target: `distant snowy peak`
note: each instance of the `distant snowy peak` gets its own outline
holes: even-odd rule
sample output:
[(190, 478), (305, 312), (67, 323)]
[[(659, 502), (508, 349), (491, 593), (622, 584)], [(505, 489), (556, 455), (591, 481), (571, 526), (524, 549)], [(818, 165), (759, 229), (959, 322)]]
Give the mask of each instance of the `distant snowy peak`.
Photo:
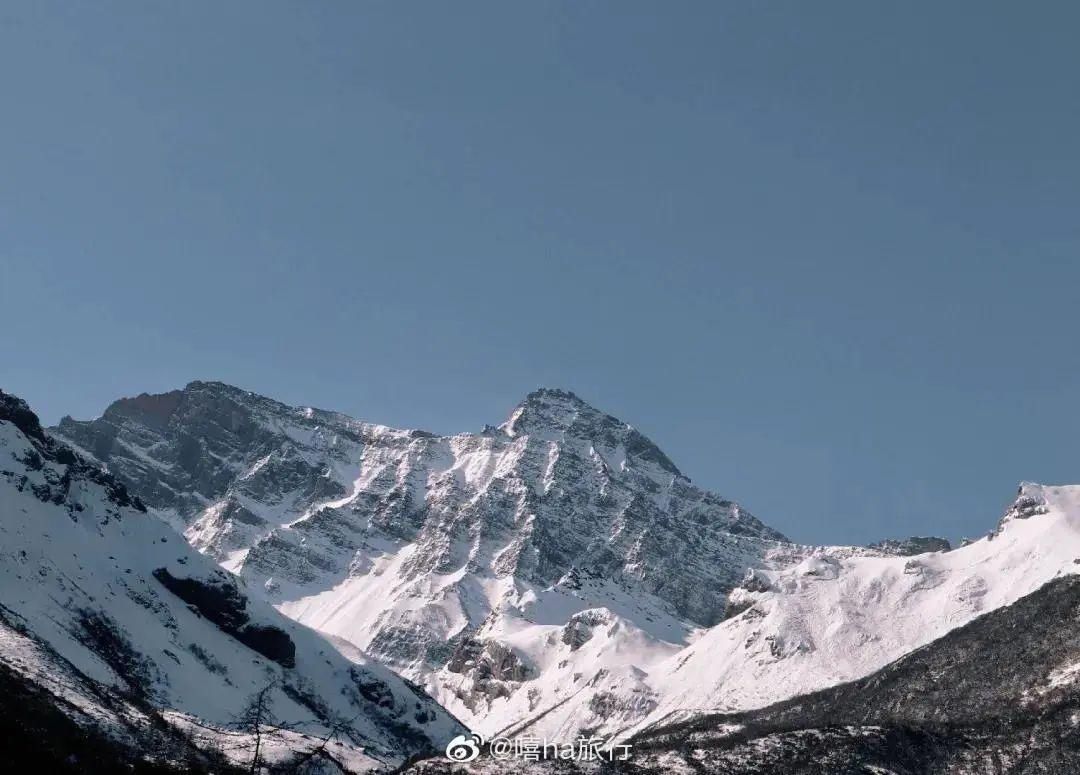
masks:
[[(626, 687), (641, 686), (642, 677), (627, 656), (642, 664), (685, 643), (694, 628), (713, 625), (726, 617), (729, 593), (749, 569), (804, 552), (734, 502), (693, 485), (658, 447), (636, 429), (564, 390), (541, 389), (529, 394), (500, 426), (449, 436), (387, 428), (323, 410), (293, 407), (221, 383), (193, 382), (180, 391), (117, 401), (99, 418), (85, 423), (66, 418), (55, 432), (96, 457), (198, 548), (247, 580), (285, 614), (370, 651), (424, 685), (463, 718), (491, 732), (564, 700), (599, 671), (618, 674)], [(566, 729), (637, 719), (653, 700), (607, 702), (584, 689), (565, 720)]]
[[(615, 481), (665, 511), (679, 508), (720, 519), (717, 526), (737, 534), (777, 541), (786, 540), (736, 504), (694, 487), (658, 447), (633, 427), (592, 407), (569, 391), (542, 388), (528, 395), (492, 436), (491, 431), (443, 437), (421, 431), (397, 430), (359, 421), (336, 412), (287, 405), (222, 383), (195, 381), (179, 391), (117, 400), (97, 419), (84, 423), (65, 416), (55, 433), (99, 459), (150, 504), (180, 525), (187, 525), (214, 507), (240, 521), (266, 520), (269, 505), (275, 516), (267, 524), (282, 524), (284, 515), (300, 516), (323, 504), (359, 494), (358, 490), (384, 482), (391, 462), (397, 470), (395, 489), (401, 497), (418, 495), (420, 482), (450, 458), (458, 460), (462, 485), (485, 488), (515, 472), (534, 494), (543, 497), (577, 484), (568, 477), (586, 474), (602, 495), (607, 481)], [(220, 558), (260, 531), (243, 529), (245, 536), (217, 553)], [(450, 484), (436, 478), (423, 482), (425, 490)]]
[(631, 426), (594, 408), (571, 392), (557, 389), (541, 388), (529, 394), (500, 428), (512, 437), (527, 435), (548, 440), (558, 440), (567, 437), (594, 440), (610, 450), (621, 450), (620, 465), (640, 461), (654, 465), (676, 478), (687, 479), (664, 453), (651, 441)]

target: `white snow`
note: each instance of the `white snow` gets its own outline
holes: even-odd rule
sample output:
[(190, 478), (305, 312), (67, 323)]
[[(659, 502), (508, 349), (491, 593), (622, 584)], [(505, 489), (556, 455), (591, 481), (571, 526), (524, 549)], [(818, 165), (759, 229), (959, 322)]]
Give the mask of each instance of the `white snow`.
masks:
[[(46, 476), (54, 472), (54, 483), (66, 466), (46, 461), (41, 470), (25, 463), (34, 447), (11, 423), (0, 423), (0, 479), (0, 653), (1, 661), (107, 726), (112, 712), (96, 703), (92, 682), (119, 689), (133, 688), (88, 641), (82, 622), (86, 613), (105, 617), (130, 644), (145, 667), (146, 683), (155, 706), (222, 732), (242, 710), (250, 695), (275, 679), (315, 696), (338, 718), (350, 719), (345, 740), (350, 759), (368, 768), (396, 764), (406, 755), (388, 729), (388, 720), (409, 724), (438, 743), (453, 736), (461, 727), (430, 702), (430, 719), (420, 723), (413, 718), (418, 697), (395, 676), (357, 651), (347, 660), (325, 638), (283, 617), (249, 593), (247, 612), (252, 623), (271, 625), (287, 632), (296, 647), (296, 668), (286, 669), (252, 650), (202, 616), (162, 586), (153, 576), (154, 569), (165, 568), (176, 577), (212, 578), (221, 571), (155, 516), (117, 507), (98, 484), (75, 477), (65, 502), (79, 504), (83, 510), (69, 512), (64, 504), (37, 498), (32, 487), (48, 484)], [(272, 694), (276, 716), (299, 725), (294, 743), (302, 746), (301, 738), (315, 741), (328, 730), (308, 707), (279, 689)], [(385, 685), (390, 706), (381, 710), (361, 700), (349, 671), (356, 669), (364, 679)], [(26, 633), (16, 632), (4, 617), (26, 628)]]
[(1010, 604), (1059, 575), (1077, 572), (1080, 555), (1080, 486), (1047, 487), (1025, 483), (1022, 494), (1044, 499), (1049, 510), (1026, 519), (1009, 518), (998, 533), (949, 552), (906, 557), (854, 556), (832, 561), (827, 548), (788, 569), (765, 572), (774, 590), (750, 595), (754, 608), (710, 629), (703, 637), (650, 671), (651, 685), (663, 699), (653, 713), (634, 727), (646, 726), (673, 711), (752, 708), (865, 675), (908, 652), (930, 642), (983, 613)]

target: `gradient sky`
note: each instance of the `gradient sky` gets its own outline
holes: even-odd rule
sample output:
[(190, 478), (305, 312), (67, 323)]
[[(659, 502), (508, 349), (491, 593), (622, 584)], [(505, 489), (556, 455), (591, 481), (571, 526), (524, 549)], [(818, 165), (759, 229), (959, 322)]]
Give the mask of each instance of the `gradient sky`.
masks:
[(52, 3), (33, 0), (0, 9), (0, 387), (26, 397), (47, 421), (97, 415), (116, 397), (217, 378), (293, 403), (337, 409), (374, 421), (451, 433), (501, 421), (526, 392), (540, 385), (565, 387), (645, 431), (696, 481), (734, 499), (795, 540), (856, 543), (907, 534), (974, 535), (990, 530), (1020, 481), (1080, 482), (1080, 14), (1075, 3), (495, 2), (491, 3), (201, 2)]

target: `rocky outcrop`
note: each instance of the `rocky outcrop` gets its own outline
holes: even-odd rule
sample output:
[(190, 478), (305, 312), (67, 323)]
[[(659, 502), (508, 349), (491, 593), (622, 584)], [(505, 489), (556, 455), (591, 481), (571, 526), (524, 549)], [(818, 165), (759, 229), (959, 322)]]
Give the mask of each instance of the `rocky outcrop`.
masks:
[(483, 697), (485, 702), (510, 695), (525, 681), (536, 675), (513, 650), (498, 641), (466, 637), (458, 642), (446, 665), (446, 671), (466, 677), (470, 687), (468, 693), (462, 695), (462, 699), (470, 706), (477, 707)]
[(286, 632), (271, 625), (250, 623), (247, 611), (247, 598), (236, 587), (235, 582), (222, 573), (211, 580), (174, 577), (166, 568), (159, 568), (153, 571), (153, 576), (168, 590), (187, 603), (213, 623), (251, 649), (286, 668), (295, 667), (295, 644)]
[[(322, 468), (311, 465), (288, 438), (265, 419), (292, 411), (278, 403), (217, 382), (192, 382), (184, 390), (117, 400), (93, 421), (79, 422), (65, 416), (54, 432), (95, 456), (121, 481), (136, 490), (148, 505), (188, 520), (232, 490), (260, 499), (273, 498), (283, 492), (296, 493), (310, 500), (342, 491), (336, 486), (326, 489)], [(297, 426), (314, 427), (314, 418), (296, 417)], [(256, 471), (250, 464), (263, 461)], [(339, 432), (352, 435), (348, 428), (341, 428)], [(244, 474), (242, 485), (235, 481)]]
[(594, 628), (611, 623), (611, 617), (609, 613), (603, 610), (586, 610), (571, 616), (562, 630), (561, 641), (570, 647), (571, 651), (576, 651), (593, 638)]
[(868, 548), (879, 551), (890, 556), (911, 556), (931, 552), (943, 552), (950, 551), (952, 547), (948, 539), (937, 537), (926, 537), (915, 536), (904, 539), (889, 539), (870, 544)]

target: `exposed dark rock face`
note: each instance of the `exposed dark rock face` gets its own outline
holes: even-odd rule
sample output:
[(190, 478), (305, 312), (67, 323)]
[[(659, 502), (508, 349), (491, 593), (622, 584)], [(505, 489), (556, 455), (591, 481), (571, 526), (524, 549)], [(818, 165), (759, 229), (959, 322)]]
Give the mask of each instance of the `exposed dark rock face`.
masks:
[(15, 396), (6, 393), (0, 390), (0, 420), (10, 422), (28, 438), (46, 445), (49, 443), (37, 417), (26, 402)]
[(234, 634), (238, 640), (269, 659), (287, 668), (295, 667), (295, 645), (287, 633), (276, 627), (269, 625), (247, 624)]
[(447, 670), (471, 678), (471, 693), (462, 698), (468, 706), (475, 707), (482, 697), (492, 699), (508, 696), (524, 681), (534, 676), (534, 672), (509, 648), (495, 640), (483, 640), (472, 637), (463, 637), (457, 644), (447, 663)]
[(514, 652), (499, 643), (492, 641), (480, 641), (469, 637), (461, 642), (446, 667), (453, 672), (461, 673), (471, 669), (479, 679), (490, 678), (501, 681), (524, 681), (529, 675), (529, 669)]
[(1021, 494), (1016, 500), (1005, 516), (1005, 518), (1026, 519), (1041, 514), (1046, 513), (1046, 507), (1042, 500), (1036, 496)]
[(154, 577), (171, 592), (199, 611), (203, 616), (253, 650), (287, 668), (295, 667), (295, 646), (288, 634), (276, 627), (250, 623), (246, 610), (247, 598), (237, 588), (234, 582), (223, 573), (212, 581), (190, 578), (178, 578), (169, 573), (164, 567), (153, 571)]
[(767, 576), (757, 569), (749, 569), (738, 586), (740, 588), (752, 592), (766, 592), (771, 590), (772, 586)]
[(65, 416), (56, 431), (106, 464), (119, 480), (134, 488), (149, 505), (174, 511), (183, 516), (192, 515), (225, 494), (245, 460), (277, 455), (247, 484), (253, 493), (275, 490), (308, 489), (314, 498), (321, 487), (322, 470), (308, 466), (284, 438), (259, 420), (264, 414), (289, 410), (281, 404), (220, 383), (194, 381), (181, 391), (121, 399), (110, 405), (99, 419), (83, 423)]
[(95, 464), (87, 461), (47, 434), (42, 428), (37, 417), (23, 400), (0, 391), (0, 422), (10, 422), (24, 434), (33, 447), (25, 459), (17, 460), (27, 469), (40, 473), (44, 481), (32, 485), (26, 476), (8, 468), (0, 461), (0, 477), (7, 479), (21, 492), (28, 487), (39, 500), (65, 506), (73, 519), (87, 507), (72, 490), (73, 483), (83, 481), (100, 486), (106, 493), (110, 506), (104, 514), (97, 515), (102, 519), (119, 518), (120, 510), (128, 508), (145, 513), (145, 507), (139, 498), (131, 496), (124, 484)]
[(929, 552), (943, 552), (950, 551), (952, 547), (948, 539), (937, 537), (926, 537), (914, 536), (904, 539), (888, 539), (870, 544), (868, 548), (874, 549), (886, 554), (897, 556), (912, 556)]
[(610, 618), (605, 612), (597, 610), (590, 610), (581, 612), (572, 616), (562, 630), (561, 641), (570, 646), (572, 651), (579, 649), (593, 637), (594, 629), (610, 623)]
[(620, 444), (624, 445), (628, 456), (655, 464), (674, 477), (686, 479), (670, 459), (651, 441), (639, 432), (611, 416), (598, 412), (572, 392), (558, 389), (542, 388), (528, 395), (507, 427), (507, 431), (513, 436), (557, 432), (594, 439), (601, 444), (614, 448)]

